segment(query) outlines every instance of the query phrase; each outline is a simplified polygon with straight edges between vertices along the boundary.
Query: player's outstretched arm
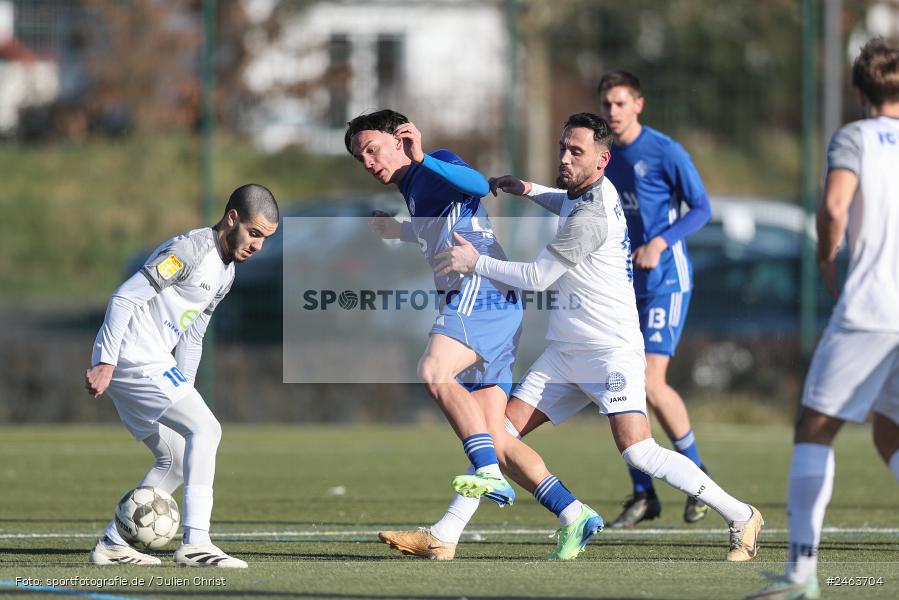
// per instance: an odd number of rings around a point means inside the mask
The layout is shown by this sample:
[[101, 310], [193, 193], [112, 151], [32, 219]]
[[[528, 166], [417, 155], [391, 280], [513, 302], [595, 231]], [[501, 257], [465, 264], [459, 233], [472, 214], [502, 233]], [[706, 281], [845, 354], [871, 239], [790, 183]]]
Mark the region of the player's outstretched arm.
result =
[[526, 196], [539, 205], [553, 213], [559, 215], [564, 201], [567, 195], [564, 190], [552, 188], [521, 180], [511, 175], [490, 178], [489, 182], [491, 191], [495, 197], [498, 189], [516, 196]]
[[816, 216], [816, 225], [818, 237], [817, 260], [825, 285], [835, 299], [839, 297], [839, 290], [836, 274], [836, 257], [847, 228], [849, 210], [858, 185], [858, 176], [848, 169], [836, 169], [827, 174], [824, 195]]
[[437, 262], [435, 269], [438, 275], [445, 275], [451, 272], [468, 273], [475, 272], [485, 277], [519, 289], [541, 291], [547, 288], [566, 272], [569, 268], [545, 248], [533, 263], [528, 263], [505, 261], [479, 254], [472, 244], [457, 233], [454, 234], [456, 244], [451, 248], [442, 252], [436, 256]]
[[489, 194], [489, 185], [485, 176], [475, 169], [469, 166], [453, 153], [446, 150], [438, 150], [433, 153], [424, 155], [421, 165], [443, 179], [451, 186], [464, 194], [480, 198]]

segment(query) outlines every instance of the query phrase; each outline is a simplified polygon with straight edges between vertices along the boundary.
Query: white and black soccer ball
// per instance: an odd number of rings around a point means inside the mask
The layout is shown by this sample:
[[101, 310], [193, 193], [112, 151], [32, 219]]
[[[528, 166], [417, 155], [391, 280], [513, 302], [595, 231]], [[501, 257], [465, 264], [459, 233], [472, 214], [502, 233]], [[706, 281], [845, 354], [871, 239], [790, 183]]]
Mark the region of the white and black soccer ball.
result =
[[160, 549], [170, 542], [177, 532], [180, 522], [180, 513], [176, 502], [166, 491], [153, 487], [146, 486], [133, 489], [125, 493], [117, 505], [115, 513], [115, 522], [120, 535], [132, 546], [140, 550], [151, 549]]

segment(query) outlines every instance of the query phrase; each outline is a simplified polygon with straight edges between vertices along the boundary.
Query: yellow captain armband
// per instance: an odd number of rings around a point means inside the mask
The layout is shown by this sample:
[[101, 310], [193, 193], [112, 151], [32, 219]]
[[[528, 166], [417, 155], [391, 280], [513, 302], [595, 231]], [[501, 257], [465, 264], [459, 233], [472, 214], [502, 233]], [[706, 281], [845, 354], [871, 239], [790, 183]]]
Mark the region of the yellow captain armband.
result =
[[184, 268], [183, 262], [175, 255], [171, 255], [156, 266], [157, 273], [163, 281], [167, 281]]

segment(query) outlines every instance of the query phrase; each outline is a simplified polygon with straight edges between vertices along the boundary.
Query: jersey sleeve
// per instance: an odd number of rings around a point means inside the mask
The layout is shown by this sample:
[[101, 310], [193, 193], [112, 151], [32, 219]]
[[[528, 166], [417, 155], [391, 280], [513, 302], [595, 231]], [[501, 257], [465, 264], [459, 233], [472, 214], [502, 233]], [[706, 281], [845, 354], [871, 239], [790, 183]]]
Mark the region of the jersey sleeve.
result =
[[200, 259], [196, 246], [189, 238], [180, 238], [171, 241], [155, 251], [153, 255], [145, 262], [140, 271], [158, 292], [176, 283], [185, 282], [198, 263]]
[[428, 170], [436, 174], [457, 190], [465, 194], [480, 198], [489, 194], [489, 184], [485, 176], [469, 166], [460, 158], [448, 150], [439, 150], [430, 154], [426, 154], [421, 165]]
[[566, 190], [551, 188], [534, 183], [531, 183], [531, 192], [526, 196], [537, 204], [557, 215], [561, 213], [561, 208], [567, 196]]
[[850, 123], [842, 127], [835, 132], [830, 142], [827, 153], [827, 172], [842, 169], [848, 170], [859, 176], [861, 169], [862, 135], [860, 126], [856, 123]]
[[568, 271], [569, 267], [544, 248], [538, 255], [534, 262], [528, 263], [505, 261], [484, 255], [480, 256], [475, 267], [475, 272], [480, 275], [518, 289], [537, 291], [542, 291], [546, 289]]
[[194, 382], [202, 355], [203, 345], [203, 338], [208, 327], [211, 313], [204, 312], [199, 315], [181, 337], [176, 346], [174, 354], [178, 368], [190, 382]]
[[663, 232], [661, 236], [669, 246], [692, 235], [708, 222], [711, 217], [711, 208], [706, 190], [699, 174], [686, 150], [679, 144], [674, 143], [666, 156], [664, 164], [665, 173], [677, 197], [685, 202], [691, 209]]
[[608, 231], [608, 225], [603, 203], [597, 199], [590, 202], [583, 202], [575, 206], [552, 241], [547, 245], [546, 249], [568, 267], [573, 267], [582, 261], [586, 256], [600, 247], [607, 237]]
[[142, 277], [136, 273], [114, 291], [109, 301], [103, 324], [96, 338], [92, 354], [91, 362], [92, 366], [101, 363], [113, 365], [117, 364], [122, 341], [126, 333], [134, 312], [152, 299], [159, 292]]

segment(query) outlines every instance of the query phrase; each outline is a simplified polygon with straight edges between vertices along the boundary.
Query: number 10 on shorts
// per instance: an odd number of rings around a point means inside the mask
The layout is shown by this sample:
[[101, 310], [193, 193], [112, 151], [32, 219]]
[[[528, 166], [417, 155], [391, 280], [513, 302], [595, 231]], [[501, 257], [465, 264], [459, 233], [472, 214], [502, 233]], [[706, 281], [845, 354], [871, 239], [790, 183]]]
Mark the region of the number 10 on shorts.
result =
[[163, 373], [163, 376], [169, 380], [173, 385], [174, 387], [178, 387], [182, 383], [186, 383], [189, 381], [177, 367], [174, 367], [169, 370]]

